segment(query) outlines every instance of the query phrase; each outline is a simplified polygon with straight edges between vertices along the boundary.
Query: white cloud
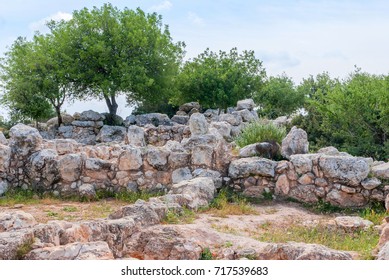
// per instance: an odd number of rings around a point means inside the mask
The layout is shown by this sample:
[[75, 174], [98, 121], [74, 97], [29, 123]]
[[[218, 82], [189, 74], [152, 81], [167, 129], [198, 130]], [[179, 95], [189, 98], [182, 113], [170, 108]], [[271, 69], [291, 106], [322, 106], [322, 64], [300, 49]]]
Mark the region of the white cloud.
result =
[[169, 1], [165, 0], [167, 1], [164, 1], [157, 5], [152, 6], [150, 9], [150, 10], [158, 12], [165, 10], [170, 10], [172, 8], [173, 4]]
[[29, 26], [30, 30], [35, 31], [39, 31], [43, 32], [47, 30], [46, 23], [52, 20], [57, 21], [63, 20], [67, 21], [71, 19], [72, 18], [72, 14], [59, 11], [55, 14], [51, 15], [40, 20], [35, 22], [32, 22]]
[[190, 12], [188, 14], [188, 18], [194, 25], [201, 26], [205, 26], [205, 22], [203, 18], [199, 17], [196, 13]]

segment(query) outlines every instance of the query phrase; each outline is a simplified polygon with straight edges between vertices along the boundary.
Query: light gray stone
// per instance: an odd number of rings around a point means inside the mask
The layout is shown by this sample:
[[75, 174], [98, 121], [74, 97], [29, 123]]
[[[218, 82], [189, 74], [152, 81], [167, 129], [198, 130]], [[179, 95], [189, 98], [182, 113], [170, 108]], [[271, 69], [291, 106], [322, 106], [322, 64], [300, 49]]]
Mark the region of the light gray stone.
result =
[[78, 154], [68, 154], [59, 159], [58, 163], [58, 167], [60, 175], [63, 180], [68, 182], [72, 182], [77, 181], [80, 177], [82, 170], [82, 157]]
[[137, 146], [141, 147], [146, 146], [145, 135], [145, 134], [144, 130], [140, 127], [133, 125], [132, 125], [128, 127], [127, 138], [127, 143], [130, 145]]
[[132, 147], [128, 147], [120, 154], [119, 158], [119, 162], [118, 167], [120, 171], [139, 170], [139, 169], [143, 164], [141, 149]]
[[295, 171], [299, 174], [304, 174], [312, 171], [313, 163], [313, 159], [318, 158], [320, 157], [318, 156], [299, 155], [301, 154], [297, 155], [291, 155], [290, 157], [290, 161], [293, 165], [295, 167]]
[[232, 125], [233, 126], [237, 126], [241, 124], [242, 122], [243, 121], [241, 116], [237, 114], [221, 114], [219, 117], [219, 121], [223, 121], [228, 123]]
[[212, 179], [216, 188], [220, 188], [222, 187], [223, 179], [220, 172], [215, 170], [199, 168], [196, 168], [192, 173], [193, 177], [197, 178], [198, 177], [208, 177]]
[[0, 144], [4, 145], [8, 145], [8, 141], [5, 137], [2, 131], [0, 131]]
[[139, 115], [135, 116], [136, 125], [143, 127], [149, 124], [156, 126], [165, 125], [169, 126], [174, 125], [166, 114], [154, 113], [149, 113], [151, 114], [147, 114]]
[[126, 134], [126, 129], [125, 127], [117, 126], [112, 126], [104, 125], [97, 136], [96, 139], [97, 142], [107, 143], [112, 142], [122, 142], [125, 140]]
[[224, 122], [212, 122], [210, 126], [210, 128], [215, 128], [224, 139], [228, 141], [231, 140], [231, 126], [229, 123], [222, 121]]
[[91, 184], [82, 184], [78, 189], [80, 197], [88, 199], [92, 199], [96, 198], [96, 194], [95, 187]]
[[196, 108], [194, 109], [200, 110], [201, 108], [200, 104], [197, 102], [188, 102], [190, 103], [186, 103], [180, 106], [179, 109], [181, 111], [185, 111], [183, 112], [189, 113], [192, 109]]
[[386, 242], [384, 246], [382, 246], [382, 247], [379, 251], [377, 257], [378, 260], [389, 260], [389, 242]]
[[183, 167], [185, 168], [180, 168], [173, 171], [172, 174], [172, 183], [175, 184], [185, 180], [189, 180], [193, 178], [190, 169], [187, 167]]
[[31, 154], [36, 151], [40, 150], [42, 143], [42, 136], [40, 135], [38, 130], [32, 127], [22, 124], [18, 124], [10, 129], [10, 145], [13, 153], [17, 154], [19, 156], [27, 156]]
[[8, 185], [7, 181], [2, 181], [0, 178], [0, 196], [1, 196], [7, 192], [8, 190]]
[[11, 147], [4, 145], [0, 144], [0, 173], [3, 172], [7, 172], [7, 171], [9, 167], [11, 155]]
[[240, 116], [241, 117], [243, 122], [250, 122], [258, 120], [258, 116], [252, 113], [255, 111], [249, 111], [248, 109], [244, 109], [240, 111], [236, 111], [231, 114], [238, 116]]
[[53, 247], [49, 247], [38, 249], [33, 250], [27, 254], [26, 259], [33, 260], [111, 260], [115, 258], [107, 243], [102, 241], [97, 241], [93, 242], [84, 243], [78, 242], [60, 246]]
[[363, 180], [367, 178], [370, 169], [368, 164], [366, 160], [362, 158], [352, 157], [336, 156], [332, 156], [322, 155], [319, 160], [319, 165], [324, 174], [324, 176], [335, 181], [336, 182], [340, 182], [349, 185], [354, 186], [358, 186]]
[[250, 111], [254, 109], [255, 105], [254, 101], [252, 100], [254, 99], [244, 99], [246, 100], [241, 100], [237, 102], [237, 105], [236, 110], [238, 111], [246, 109], [250, 110]]
[[152, 166], [156, 168], [163, 168], [167, 165], [169, 153], [169, 150], [162, 148], [158, 147], [154, 147], [150, 145], [150, 146], [147, 147], [146, 159], [148, 163]]
[[95, 126], [95, 122], [93, 121], [81, 121], [77, 120], [72, 122], [72, 126], [83, 127], [93, 127]]
[[178, 123], [178, 124], [187, 125], [189, 121], [189, 116], [178, 115], [174, 115], [171, 119], [171, 121]]
[[17, 211], [13, 212], [6, 212], [0, 213], [0, 232], [8, 231], [13, 230], [17, 230], [25, 228], [30, 228], [36, 225], [37, 223], [35, 219], [31, 214], [21, 211]]
[[21, 257], [18, 252], [21, 247], [27, 244], [32, 244], [34, 237], [32, 229], [21, 229], [23, 230], [12, 231], [0, 232], [0, 260], [14, 260]]
[[382, 182], [379, 179], [375, 178], [368, 178], [364, 179], [361, 183], [361, 184], [365, 189], [370, 190], [374, 189], [379, 186]]
[[289, 159], [291, 155], [298, 154], [304, 154], [308, 153], [309, 147], [308, 139], [307, 134], [305, 131], [294, 126], [290, 131], [287, 136], [283, 139], [281, 149], [281, 153], [284, 157]]
[[100, 121], [104, 120], [104, 116], [101, 114], [92, 110], [88, 110], [81, 113], [78, 119], [81, 121]]
[[189, 125], [191, 133], [192, 136], [208, 134], [209, 125], [204, 115], [203, 115], [199, 113], [195, 113], [193, 114], [192, 114], [189, 120]]
[[232, 161], [229, 167], [229, 176], [234, 179], [239, 178], [243, 178], [252, 175], [257, 175], [269, 177], [274, 177], [275, 173], [275, 169], [277, 165], [277, 162], [268, 159], [256, 157], [249, 158], [244, 158]]
[[129, 117], [128, 115], [124, 121], [125, 128], [126, 127], [128, 127], [135, 124], [136, 123], [136, 119], [134, 115], [130, 115]]
[[372, 222], [361, 218], [362, 217], [354, 216], [339, 216], [334, 219], [337, 228], [343, 229], [347, 232], [353, 232], [362, 230], [366, 230], [370, 228], [374, 225]]
[[251, 144], [244, 147], [239, 150], [239, 157], [247, 157], [258, 156], [257, 150], [256, 148], [257, 144]]
[[389, 193], [387, 196], [386, 194], [385, 203], [385, 207], [388, 213], [389, 211]]
[[382, 164], [381, 164], [374, 166], [371, 169], [371, 173], [374, 174], [372, 175], [381, 179], [389, 179], [389, 162], [386, 163]]

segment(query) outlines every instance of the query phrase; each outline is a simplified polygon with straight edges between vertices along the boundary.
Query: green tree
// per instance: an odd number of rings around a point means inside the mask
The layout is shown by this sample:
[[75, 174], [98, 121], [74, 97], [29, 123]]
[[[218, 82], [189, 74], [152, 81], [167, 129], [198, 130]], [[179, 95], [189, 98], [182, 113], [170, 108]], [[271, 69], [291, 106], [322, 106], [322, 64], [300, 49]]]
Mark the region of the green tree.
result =
[[46, 119], [53, 115], [53, 110], [49, 101], [44, 95], [46, 83], [50, 79], [40, 80], [44, 77], [40, 75], [39, 64], [37, 61], [37, 47], [36, 42], [29, 42], [24, 38], [19, 37], [13, 44], [2, 60], [1, 67], [1, 78], [3, 90], [3, 94], [1, 98], [2, 103], [10, 110], [11, 117], [15, 121], [25, 121], [32, 120], [36, 121]]
[[107, 3], [99, 8], [95, 7], [90, 10], [86, 8], [74, 12], [71, 20], [53, 26], [53, 32], [62, 38], [66, 38], [68, 46], [72, 49], [71, 55], [72, 64], [68, 69], [72, 84], [73, 94], [79, 98], [97, 98], [105, 101], [110, 114], [115, 115], [118, 107], [116, 99], [119, 94], [125, 93], [129, 104], [151, 108], [167, 102], [183, 55], [183, 43], [173, 43], [167, 26], [162, 26], [162, 17], [156, 14], [146, 14], [141, 9], [133, 10], [126, 9], [120, 10]]
[[304, 101], [304, 95], [301, 91], [297, 91], [291, 78], [284, 74], [276, 77], [269, 77], [266, 81], [263, 88], [260, 91], [254, 98], [257, 104], [260, 104], [261, 108], [262, 109], [258, 111], [259, 115], [274, 119], [280, 116], [285, 115], [289, 115], [293, 113], [298, 109], [303, 107]]
[[186, 102], [195, 101], [199, 102], [204, 108], [217, 108], [226, 110], [230, 106], [234, 106], [238, 100], [251, 97], [257, 94], [262, 86], [265, 75], [265, 71], [262, 67], [262, 62], [256, 58], [253, 51], [244, 51], [240, 55], [235, 47], [228, 52], [221, 51], [215, 53], [207, 49], [196, 58], [185, 63], [181, 71], [177, 81], [180, 94], [175, 97], [172, 102], [178, 105]]

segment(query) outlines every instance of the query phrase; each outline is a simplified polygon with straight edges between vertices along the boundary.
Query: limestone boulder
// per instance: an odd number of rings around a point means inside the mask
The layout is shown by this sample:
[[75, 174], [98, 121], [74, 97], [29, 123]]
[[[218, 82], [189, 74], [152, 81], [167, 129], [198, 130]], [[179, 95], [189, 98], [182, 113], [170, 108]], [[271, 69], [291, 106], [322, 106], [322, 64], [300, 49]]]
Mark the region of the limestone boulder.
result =
[[189, 116], [183, 115], [175, 115], [171, 118], [171, 122], [172, 121], [179, 124], [186, 125], [188, 124], [189, 120]]
[[210, 126], [211, 128], [215, 128], [219, 133], [225, 140], [230, 141], [231, 139], [231, 126], [229, 123], [222, 121], [220, 122], [212, 122]]
[[172, 226], [155, 226], [141, 231], [140, 233], [134, 235], [127, 244], [128, 250], [128, 254], [131, 256], [147, 260], [199, 260], [202, 249], [197, 243], [186, 237], [185, 233], [181, 233], [180, 230]]
[[310, 172], [312, 172], [313, 164], [313, 160], [317, 159], [319, 158], [318, 154], [317, 156], [314, 154], [305, 154], [307, 155], [302, 154], [298, 154], [296, 155], [291, 155], [290, 157], [290, 161], [293, 165], [295, 169], [295, 171], [299, 174], [304, 174]]
[[52, 185], [60, 179], [60, 175], [58, 167], [58, 155], [55, 150], [48, 149], [44, 149], [31, 155], [29, 159], [28, 170], [28, 175], [36, 188], [40, 188], [44, 190], [52, 187]]
[[127, 146], [125, 150], [120, 154], [118, 167], [120, 171], [126, 171], [139, 170], [139, 168], [143, 165], [142, 154], [141, 150], [138, 148]]
[[68, 154], [59, 159], [58, 164], [58, 169], [61, 177], [64, 181], [71, 182], [77, 181], [79, 179], [82, 172], [82, 168], [83, 162], [82, 156], [79, 154]]
[[91, 184], [81, 184], [78, 189], [80, 197], [88, 200], [92, 200], [96, 198], [96, 194], [95, 187]]
[[61, 155], [72, 153], [76, 153], [78, 148], [81, 145], [76, 141], [72, 139], [55, 139], [55, 147], [58, 154]]
[[335, 250], [322, 245], [314, 244], [310, 244], [291, 242], [284, 244], [270, 244], [260, 251], [259, 255], [259, 259], [268, 260], [352, 260], [352, 256], [347, 252]]
[[135, 125], [136, 121], [136, 119], [135, 115], [129, 115], [131, 116], [127, 116], [123, 123], [124, 123], [125, 127], [130, 127], [131, 125]]
[[162, 169], [166, 167], [167, 165], [169, 154], [169, 150], [165, 148], [161, 147], [154, 147], [150, 145], [147, 147], [146, 158], [147, 162], [153, 167], [158, 169]]
[[172, 122], [166, 114], [155, 113], [151, 113], [149, 114], [144, 114], [135, 116], [135, 122], [137, 126], [143, 127], [147, 125], [148, 124], [150, 124], [157, 127], [158, 126], [163, 125], [170, 126], [174, 124]]
[[252, 175], [257, 175], [269, 177], [274, 177], [275, 173], [275, 169], [277, 166], [277, 162], [268, 159], [256, 157], [252, 157], [250, 158], [242, 158], [237, 160], [233, 160], [230, 165], [228, 172], [230, 177], [234, 179], [246, 177]]
[[246, 109], [251, 111], [252, 110], [254, 109], [255, 105], [254, 101], [252, 100], [254, 99], [244, 99], [246, 100], [241, 100], [237, 102], [237, 105], [236, 110], [238, 111]]
[[[65, 126], [67, 126], [69, 125], [75, 120], [74, 117], [68, 114], [62, 113], [61, 116], [62, 120], [62, 124]], [[46, 123], [48, 127], [53, 126], [59, 125], [58, 124], [58, 117], [54, 117], [54, 118], [49, 119]]]
[[242, 122], [243, 121], [241, 116], [237, 114], [221, 114], [219, 117], [219, 121], [223, 121], [228, 123], [233, 126], [239, 126]]
[[387, 196], [386, 194], [385, 203], [385, 207], [388, 213], [389, 211], [389, 193]]
[[179, 194], [184, 196], [188, 198], [189, 204], [185, 207], [196, 210], [200, 207], [207, 206], [208, 204], [214, 197], [216, 190], [214, 183], [212, 179], [207, 177], [198, 177], [193, 179], [179, 182], [179, 183], [173, 185], [169, 193], [174, 194]]
[[244, 147], [239, 150], [239, 157], [250, 157], [257, 156], [257, 150], [256, 148], [257, 144], [251, 144]]
[[8, 141], [5, 137], [2, 131], [0, 131], [0, 144], [3, 145], [8, 145]]
[[381, 180], [380, 180], [376, 178], [365, 178], [361, 183], [362, 187], [368, 190], [372, 190], [378, 187], [382, 183]]
[[360, 193], [348, 193], [344, 191], [333, 188], [327, 195], [325, 200], [333, 205], [345, 208], [349, 207], [354, 208], [359, 208], [365, 206], [368, 202], [367, 198], [365, 197]]
[[220, 188], [222, 187], [222, 183], [223, 181], [221, 173], [219, 171], [208, 169], [198, 168], [194, 170], [193, 170], [192, 174], [194, 178], [201, 177], [208, 177], [212, 179], [216, 188]]
[[179, 107], [179, 111], [184, 111], [182, 112], [188, 113], [192, 110], [195, 109], [200, 110], [201, 108], [200, 104], [197, 102], [189, 102], [184, 104]]
[[12, 212], [6, 212], [0, 213], [0, 232], [3, 232], [13, 230], [17, 230], [25, 228], [30, 228], [36, 225], [37, 223], [35, 219], [31, 214], [21, 211], [16, 211]]
[[290, 156], [296, 154], [304, 154], [308, 153], [309, 147], [307, 133], [303, 130], [294, 126], [283, 140], [282, 142], [281, 149], [281, 153], [285, 158], [290, 159]]
[[172, 174], [172, 183], [175, 184], [185, 180], [189, 180], [193, 178], [193, 177], [189, 168], [187, 167], [183, 167], [185, 168], [179, 168], [173, 171]]
[[18, 124], [10, 129], [10, 145], [13, 153], [17, 154], [16, 155], [24, 157], [29, 155], [36, 151], [40, 150], [42, 143], [42, 136], [40, 135], [38, 130], [32, 127], [22, 124]]
[[376, 177], [382, 179], [389, 179], [389, 162], [381, 164], [372, 167], [371, 169], [371, 173]]
[[110, 260], [115, 258], [107, 243], [102, 241], [95, 241], [97, 242], [80, 243], [80, 242], [59, 246], [53, 247], [49, 247], [38, 249], [33, 250], [27, 254], [26, 259], [31, 260]]
[[13, 260], [22, 258], [25, 256], [20, 255], [19, 249], [23, 246], [29, 245], [33, 243], [34, 236], [32, 229], [21, 229], [23, 230], [12, 231], [0, 232], [0, 260]]
[[96, 140], [98, 142], [106, 143], [113, 142], [123, 142], [125, 139], [127, 132], [126, 133], [126, 128], [121, 126], [112, 126], [104, 125], [100, 130], [99, 134], [97, 135]]
[[378, 260], [389, 260], [389, 242], [386, 242], [384, 246], [379, 250], [377, 257]]
[[192, 114], [189, 120], [189, 126], [191, 133], [192, 136], [208, 134], [209, 125], [204, 115], [199, 113], [195, 113], [193, 114]]
[[7, 172], [10, 162], [11, 156], [11, 147], [4, 145], [0, 144], [0, 173], [5, 172]]
[[369, 165], [367, 160], [363, 158], [354, 157], [334, 156], [322, 155], [319, 160], [319, 165], [321, 169], [324, 174], [324, 176], [336, 182], [345, 183], [343, 184], [354, 186], [358, 186], [362, 181], [366, 179], [369, 173], [370, 169]]
[[8, 189], [8, 185], [7, 181], [2, 181], [4, 180], [0, 179], [0, 196], [1, 196], [6, 193]]
[[362, 217], [354, 216], [339, 216], [334, 219], [335, 224], [337, 229], [341, 229], [347, 232], [353, 232], [362, 230], [366, 230], [370, 228], [374, 225], [371, 221], [360, 218]]
[[259, 120], [258, 116], [256, 112], [257, 111], [249, 111], [248, 109], [244, 109], [242, 110], [233, 112], [232, 114], [236, 116], [241, 118], [243, 122], [251, 122]]
[[77, 118], [78, 120], [83, 121], [103, 121], [105, 119], [103, 115], [99, 113], [92, 110], [88, 110], [81, 113]]

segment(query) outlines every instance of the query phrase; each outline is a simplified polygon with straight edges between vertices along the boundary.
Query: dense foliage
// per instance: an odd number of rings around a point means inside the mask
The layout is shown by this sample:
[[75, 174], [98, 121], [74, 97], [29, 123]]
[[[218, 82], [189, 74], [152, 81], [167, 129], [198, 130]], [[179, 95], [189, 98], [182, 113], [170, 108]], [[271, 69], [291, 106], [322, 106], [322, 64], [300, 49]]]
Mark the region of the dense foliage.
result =
[[217, 108], [225, 110], [230, 106], [235, 106], [238, 100], [251, 97], [258, 93], [261, 88], [265, 74], [261, 61], [256, 58], [253, 51], [243, 51], [240, 55], [235, 47], [228, 52], [220, 51], [217, 53], [208, 49], [197, 57], [185, 63], [178, 78], [178, 84], [179, 94], [173, 99], [174, 103], [178, 105], [186, 102], [195, 101], [199, 102], [203, 108]]
[[258, 105], [259, 104], [261, 108], [258, 112], [259, 115], [270, 119], [274, 119], [281, 116], [290, 115], [295, 112], [299, 109], [303, 107], [304, 101], [304, 94], [296, 90], [295, 86], [291, 78], [284, 74], [276, 77], [269, 77], [266, 81], [263, 87], [258, 94], [254, 95], [254, 99]]

